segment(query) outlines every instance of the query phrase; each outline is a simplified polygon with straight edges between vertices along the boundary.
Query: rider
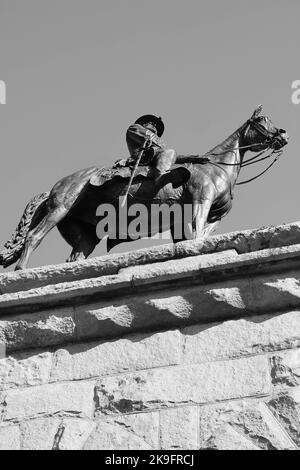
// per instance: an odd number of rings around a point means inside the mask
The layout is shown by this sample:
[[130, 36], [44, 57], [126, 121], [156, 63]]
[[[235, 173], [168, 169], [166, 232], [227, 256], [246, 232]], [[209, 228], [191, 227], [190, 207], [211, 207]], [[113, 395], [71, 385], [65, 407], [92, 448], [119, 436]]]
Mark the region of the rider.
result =
[[176, 154], [175, 150], [167, 148], [162, 138], [161, 137], [164, 131], [164, 124], [161, 118], [153, 115], [143, 115], [136, 120], [127, 130], [126, 137], [127, 144], [130, 155], [129, 164], [134, 163], [138, 157], [141, 150], [142, 146], [146, 144], [145, 150], [143, 153], [140, 164], [143, 165], [150, 165], [155, 167], [154, 173], [155, 181], [155, 186], [160, 185], [163, 175], [170, 170], [172, 166], [176, 161]]

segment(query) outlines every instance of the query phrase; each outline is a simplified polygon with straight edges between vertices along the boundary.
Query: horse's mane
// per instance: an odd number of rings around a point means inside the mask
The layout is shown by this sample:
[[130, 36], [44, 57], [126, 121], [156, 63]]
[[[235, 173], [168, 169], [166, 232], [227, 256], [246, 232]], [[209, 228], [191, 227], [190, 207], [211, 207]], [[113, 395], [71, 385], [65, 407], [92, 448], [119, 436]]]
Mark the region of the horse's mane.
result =
[[248, 122], [247, 120], [246, 122], [235, 131], [231, 134], [219, 144], [214, 147], [204, 154], [204, 156], [212, 156], [224, 153], [225, 150], [233, 146], [233, 143], [236, 139], [238, 135], [240, 135], [246, 126]]

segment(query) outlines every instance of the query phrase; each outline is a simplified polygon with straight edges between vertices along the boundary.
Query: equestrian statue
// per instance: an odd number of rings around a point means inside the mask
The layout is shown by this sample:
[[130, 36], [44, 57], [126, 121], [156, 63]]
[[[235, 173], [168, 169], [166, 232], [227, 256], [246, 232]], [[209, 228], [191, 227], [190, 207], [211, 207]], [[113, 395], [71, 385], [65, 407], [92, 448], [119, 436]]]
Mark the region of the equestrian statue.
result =
[[[152, 115], [142, 116], [128, 128], [126, 136], [130, 159], [117, 161], [111, 169], [99, 168], [94, 167], [82, 170], [63, 178], [48, 192], [35, 196], [27, 205], [17, 228], [11, 239], [6, 243], [0, 257], [0, 264], [7, 268], [17, 261], [16, 270], [25, 269], [32, 253], [51, 229], [56, 226], [62, 236], [72, 248], [68, 262], [86, 259], [100, 241], [96, 229], [99, 219], [97, 208], [104, 203], [113, 205], [116, 211], [120, 210], [120, 197], [130, 208], [133, 204], [142, 203], [148, 207], [154, 204], [178, 204], [183, 207], [186, 203], [192, 206], [192, 234], [194, 240], [204, 240], [215, 228], [217, 223], [231, 210], [233, 191], [237, 181], [241, 168], [271, 157], [273, 162], [263, 171], [257, 177], [266, 172], [277, 160], [288, 140], [286, 131], [275, 126], [268, 117], [260, 116], [263, 107], [259, 106], [248, 120], [219, 145], [203, 155], [178, 155], [175, 150], [167, 148], [162, 138], [164, 127], [162, 119]], [[129, 235], [125, 240], [117, 237], [111, 238], [107, 235], [107, 248], [108, 252], [115, 246], [125, 241], [133, 241]], [[180, 238], [176, 237], [176, 219], [169, 226], [174, 243], [185, 240], [185, 234]], [[245, 159], [246, 151], [254, 152], [254, 155]], [[166, 227], [159, 227], [158, 231], [164, 231]]]

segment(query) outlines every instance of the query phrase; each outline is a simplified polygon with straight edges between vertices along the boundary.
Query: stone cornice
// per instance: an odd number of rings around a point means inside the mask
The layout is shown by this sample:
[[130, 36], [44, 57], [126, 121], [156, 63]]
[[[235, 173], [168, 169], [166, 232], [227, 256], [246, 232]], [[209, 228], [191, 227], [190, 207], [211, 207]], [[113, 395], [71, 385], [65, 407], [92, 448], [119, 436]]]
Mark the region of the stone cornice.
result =
[[[135, 331], [155, 331], [190, 324], [283, 310], [300, 308], [300, 222], [276, 227], [218, 235], [202, 244], [189, 241], [175, 245], [171, 244], [120, 254], [95, 258], [82, 262], [37, 268], [15, 273], [0, 274], [0, 323], [4, 325], [0, 340], [5, 341], [9, 349], [23, 349], [84, 340], [91, 338], [112, 338]], [[27, 321], [29, 330], [33, 328], [42, 331], [54, 316], [63, 312], [62, 317], [73, 326], [66, 336], [53, 333], [40, 340], [28, 340]], [[10, 340], [12, 328], [20, 329], [20, 325], [25, 328], [24, 338]]]
[[133, 266], [145, 265], [206, 254], [211, 254], [228, 250], [235, 250], [239, 254], [249, 253], [269, 249], [294, 245], [300, 243], [300, 222], [251, 230], [238, 231], [214, 236], [204, 242], [197, 242], [189, 241], [176, 244], [167, 244], [133, 251], [126, 253], [107, 255], [79, 262], [45, 266], [21, 271], [0, 274], [0, 295], [33, 289], [50, 285], [95, 278], [111, 275], [118, 274], [121, 269]]

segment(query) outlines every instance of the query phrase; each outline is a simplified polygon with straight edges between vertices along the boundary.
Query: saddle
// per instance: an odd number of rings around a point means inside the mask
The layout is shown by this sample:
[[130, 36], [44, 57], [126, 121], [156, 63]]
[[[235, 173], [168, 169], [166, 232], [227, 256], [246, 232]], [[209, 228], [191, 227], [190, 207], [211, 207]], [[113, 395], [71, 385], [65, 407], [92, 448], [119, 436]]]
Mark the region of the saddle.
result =
[[[132, 172], [132, 166], [125, 166], [123, 167], [119, 167], [107, 169], [108, 168], [99, 168], [91, 178], [89, 183], [94, 186], [101, 186], [108, 182], [109, 182], [113, 179], [130, 179]], [[154, 174], [153, 167], [147, 166], [139, 166], [136, 171], [135, 177], [148, 178], [153, 178]]]
[[[93, 186], [99, 187], [116, 179], [130, 179], [133, 169], [133, 165], [126, 163], [126, 160], [118, 160], [112, 168], [100, 168], [94, 173], [89, 182]], [[191, 175], [190, 170], [186, 167], [181, 166], [170, 170], [166, 175], [165, 183], [172, 182], [173, 187], [177, 187], [187, 182]], [[154, 167], [149, 165], [141, 165], [137, 167], [135, 174], [135, 178], [146, 179], [154, 179], [155, 177]]]

